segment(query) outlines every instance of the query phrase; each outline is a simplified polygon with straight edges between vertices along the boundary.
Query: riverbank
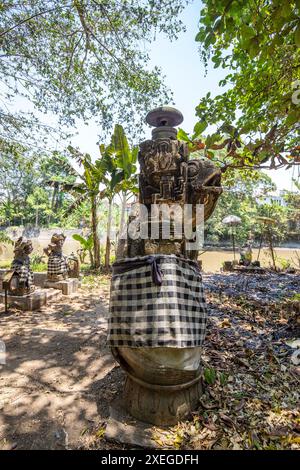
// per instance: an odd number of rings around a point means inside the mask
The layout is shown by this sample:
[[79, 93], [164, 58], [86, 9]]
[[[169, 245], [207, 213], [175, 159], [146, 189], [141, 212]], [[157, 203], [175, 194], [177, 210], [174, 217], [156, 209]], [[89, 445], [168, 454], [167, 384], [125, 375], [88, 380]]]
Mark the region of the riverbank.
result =
[[[220, 271], [225, 261], [233, 261], [233, 253], [231, 248], [213, 248], [211, 247], [201, 254], [198, 259], [202, 260], [203, 272], [216, 272]], [[296, 268], [300, 268], [300, 248], [296, 249], [279, 247], [275, 247], [274, 249], [277, 267], [283, 269], [289, 266]], [[5, 245], [0, 253], [0, 268], [9, 268], [13, 255], [13, 247]], [[263, 247], [260, 252], [259, 260], [260, 260], [262, 266], [267, 268], [273, 265], [269, 249], [267, 247]], [[73, 251], [75, 254], [79, 247], [79, 243], [68, 237], [64, 245], [64, 253], [69, 256]], [[34, 239], [34, 253], [38, 253], [42, 254], [42, 247], [47, 245], [46, 240], [42, 242]], [[257, 260], [259, 250], [256, 248], [253, 249], [253, 260]], [[236, 259], [239, 259], [239, 254], [237, 250]], [[46, 262], [46, 256], [44, 260]]]

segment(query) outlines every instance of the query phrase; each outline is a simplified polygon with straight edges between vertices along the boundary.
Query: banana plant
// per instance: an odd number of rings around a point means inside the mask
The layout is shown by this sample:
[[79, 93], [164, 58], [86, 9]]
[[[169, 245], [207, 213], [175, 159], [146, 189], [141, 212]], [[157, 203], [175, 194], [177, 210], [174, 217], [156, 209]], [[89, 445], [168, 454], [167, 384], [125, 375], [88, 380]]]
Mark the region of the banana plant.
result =
[[137, 192], [137, 187], [136, 164], [138, 152], [137, 146], [130, 149], [127, 138], [121, 125], [117, 124], [114, 129], [114, 132], [111, 138], [111, 142], [109, 146], [100, 145], [100, 152], [102, 156], [102, 168], [105, 168], [105, 183], [106, 185], [105, 194], [109, 201], [109, 205], [107, 227], [107, 235], [105, 257], [105, 267], [109, 269], [110, 259], [111, 237], [112, 211], [113, 201], [116, 194], [122, 194], [122, 201], [120, 231], [122, 231], [125, 223], [125, 213], [127, 198], [129, 193]]
[[93, 251], [93, 247], [94, 243], [93, 235], [92, 233], [86, 238], [79, 234], [75, 234], [73, 235], [73, 239], [79, 242], [81, 246], [81, 250], [77, 250], [77, 252], [80, 258], [81, 263], [84, 263], [85, 259], [87, 253], [89, 253], [91, 267], [92, 266], [94, 265]]

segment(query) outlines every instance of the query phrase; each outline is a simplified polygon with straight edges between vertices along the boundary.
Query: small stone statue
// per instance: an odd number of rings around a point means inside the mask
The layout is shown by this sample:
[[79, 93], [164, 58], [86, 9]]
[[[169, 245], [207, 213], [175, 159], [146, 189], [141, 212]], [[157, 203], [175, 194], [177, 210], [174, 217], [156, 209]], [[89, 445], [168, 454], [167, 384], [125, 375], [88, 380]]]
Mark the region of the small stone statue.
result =
[[243, 266], [250, 266], [252, 262], [252, 246], [250, 241], [249, 241], [241, 248], [240, 253], [240, 259], [239, 264]]
[[47, 276], [49, 281], [55, 282], [64, 280], [68, 278], [68, 261], [67, 257], [62, 254], [62, 248], [66, 238], [67, 237], [63, 234], [54, 233], [51, 238], [51, 241], [47, 248], [44, 249], [44, 253], [48, 256], [48, 269]]
[[33, 248], [31, 240], [25, 239], [21, 237], [15, 242], [14, 249], [14, 258], [12, 263], [11, 268], [14, 272], [13, 278], [12, 278], [10, 294], [19, 296], [28, 295], [34, 291], [34, 280], [33, 273], [30, 266], [30, 259], [29, 255], [33, 252]]
[[70, 256], [68, 258], [68, 276], [71, 278], [77, 278], [77, 280], [80, 276], [80, 262], [78, 257], [72, 252]]

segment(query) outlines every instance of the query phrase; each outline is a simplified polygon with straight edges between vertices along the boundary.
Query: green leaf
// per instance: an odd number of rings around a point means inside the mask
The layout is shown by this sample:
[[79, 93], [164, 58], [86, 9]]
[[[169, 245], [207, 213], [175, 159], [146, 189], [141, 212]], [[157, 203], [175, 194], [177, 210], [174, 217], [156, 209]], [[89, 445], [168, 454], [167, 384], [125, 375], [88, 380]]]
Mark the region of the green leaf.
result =
[[210, 148], [209, 147], [216, 142], [220, 141], [221, 139], [221, 135], [217, 133], [214, 133], [214, 134], [207, 136], [206, 140], [205, 141], [206, 147]]
[[258, 42], [257, 38], [253, 38], [250, 43], [250, 45], [248, 51], [251, 58], [255, 58], [258, 54], [260, 50], [259, 42]]
[[88, 240], [85, 239], [85, 238], [78, 234], [73, 234], [72, 237], [74, 240], [79, 242], [83, 248], [87, 249], [88, 244]]
[[246, 25], [243, 25], [241, 29], [242, 37], [247, 40], [248, 39], [250, 39], [256, 36], [256, 32], [254, 28], [250, 26]]
[[188, 135], [183, 129], [179, 128], [178, 131], [177, 135], [177, 139], [182, 141], [189, 142], [190, 142], [190, 139]]
[[206, 121], [200, 121], [199, 123], [198, 121], [194, 127], [194, 132], [193, 139], [197, 138], [198, 136], [202, 134], [203, 131], [207, 128], [208, 124]]

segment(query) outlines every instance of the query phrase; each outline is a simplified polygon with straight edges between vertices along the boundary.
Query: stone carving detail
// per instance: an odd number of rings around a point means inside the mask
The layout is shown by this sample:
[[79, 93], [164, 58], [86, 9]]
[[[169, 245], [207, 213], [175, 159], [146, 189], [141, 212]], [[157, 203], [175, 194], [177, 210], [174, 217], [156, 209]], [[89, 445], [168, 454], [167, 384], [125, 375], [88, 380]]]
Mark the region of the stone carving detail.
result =
[[62, 249], [64, 243], [66, 238], [67, 237], [63, 234], [54, 233], [51, 238], [51, 241], [47, 248], [44, 249], [44, 253], [48, 256], [48, 269], [47, 276], [49, 281], [53, 281], [55, 282], [64, 280], [68, 278], [68, 258], [63, 254]]
[[21, 237], [15, 242], [14, 249], [14, 258], [11, 265], [11, 268], [14, 272], [13, 277], [11, 283], [11, 290], [8, 292], [12, 295], [21, 296], [31, 294], [34, 290], [34, 280], [33, 273], [30, 266], [30, 259], [29, 255], [33, 252], [33, 248], [31, 240], [25, 239]]
[[[208, 219], [213, 212], [218, 199], [222, 191], [221, 186], [221, 170], [210, 161], [206, 159], [196, 159], [188, 160], [188, 147], [186, 143], [176, 140], [172, 134], [170, 137], [160, 137], [155, 140], [147, 140], [141, 143], [138, 157], [140, 165], [139, 188], [139, 202], [145, 205], [150, 210], [151, 204], [180, 204], [183, 214], [184, 204], [191, 204], [193, 208], [192, 225], [194, 231], [196, 227], [195, 209], [197, 204], [204, 204], [204, 221]], [[176, 215], [171, 213], [171, 234], [169, 240], [162, 239], [160, 230], [159, 239], [141, 240], [128, 240], [127, 250], [123, 255], [131, 257], [157, 253], [174, 254], [196, 259], [199, 251], [187, 251], [184, 237], [177, 238], [173, 236], [172, 231], [176, 221]], [[150, 214], [148, 220], [150, 234], [151, 218]]]
[[141, 169], [139, 189], [140, 191], [140, 202], [146, 205], [154, 203], [172, 201], [178, 201], [183, 202], [185, 192], [186, 178], [186, 164], [188, 155], [186, 144], [170, 138], [160, 138], [156, 140], [148, 140], [140, 144], [140, 151], [138, 157]]

